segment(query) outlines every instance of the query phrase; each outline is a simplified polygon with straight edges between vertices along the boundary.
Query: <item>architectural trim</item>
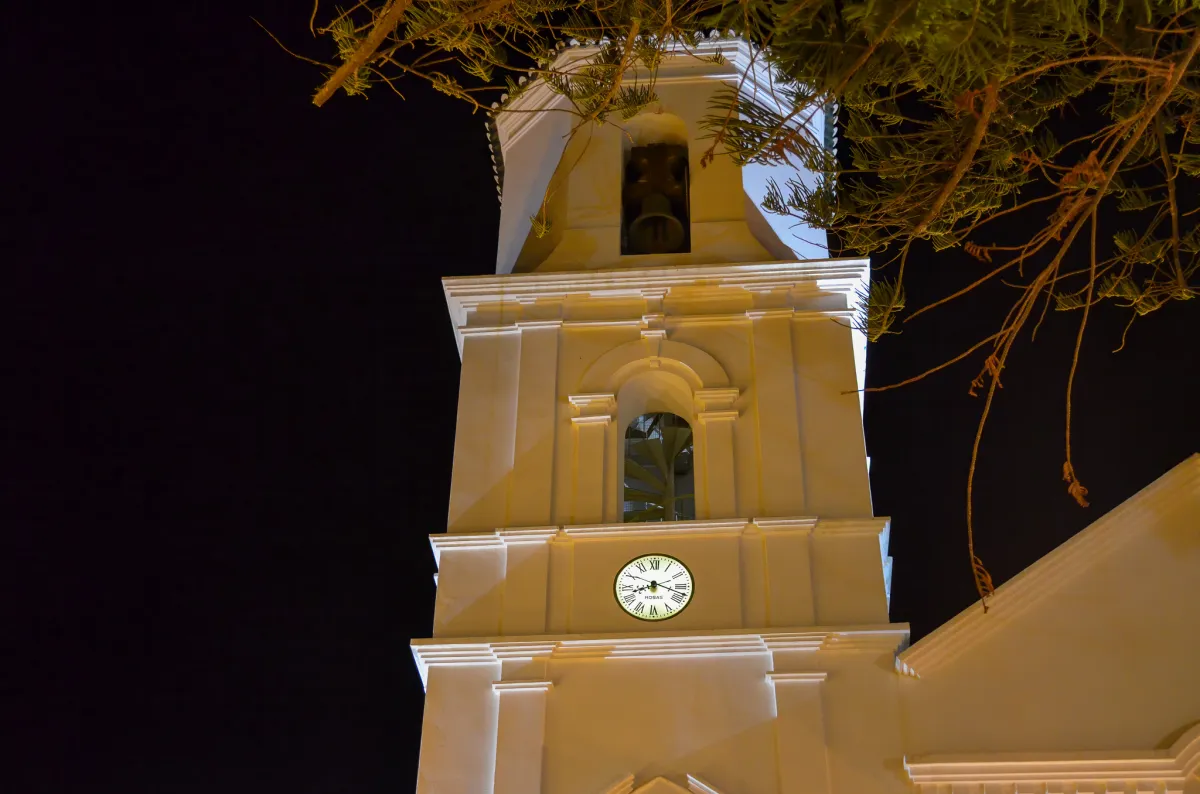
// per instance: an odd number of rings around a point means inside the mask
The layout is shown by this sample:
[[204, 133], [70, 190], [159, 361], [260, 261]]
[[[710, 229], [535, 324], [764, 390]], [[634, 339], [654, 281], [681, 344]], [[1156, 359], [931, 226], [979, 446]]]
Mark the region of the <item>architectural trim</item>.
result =
[[726, 420], [730, 421], [735, 420], [740, 416], [739, 412], [735, 410], [727, 410], [725, 411], [704, 411], [697, 414], [697, 419], [703, 423], [714, 421], [721, 421]]
[[766, 679], [773, 685], [785, 683], [804, 683], [808, 684], [817, 683], [823, 683], [828, 677], [828, 673], [823, 671], [818, 672], [798, 672], [782, 673], [770, 672], [766, 674]]
[[689, 791], [693, 794], [722, 794], [719, 790], [691, 774], [687, 774], [686, 777]]
[[[869, 260], [853, 258], [823, 259], [742, 263], [726, 265], [686, 265], [636, 269], [536, 272], [493, 275], [445, 277], [441, 281], [455, 325], [463, 325], [466, 311], [485, 303], [533, 301], [538, 298], [614, 297], [662, 300], [664, 291], [683, 286], [714, 290], [735, 287], [760, 290], [764, 288], [787, 289], [801, 294], [840, 293], [852, 296], [860, 284], [870, 276]], [[745, 317], [741, 311], [732, 315]]]
[[492, 683], [493, 691], [498, 692], [530, 691], [543, 692], [548, 691], [554, 686], [552, 681], [536, 680], [515, 680], [511, 681], [499, 680]]
[[569, 539], [607, 538], [636, 536], [641, 537], [658, 537], [685, 534], [730, 535], [740, 535], [747, 524], [743, 519], [719, 520], [702, 520], [667, 522], [618, 523], [566, 526], [562, 528], [563, 535]]
[[900, 658], [906, 669], [918, 677], [948, 663], [974, 645], [1022, 615], [1078, 577], [1088, 574], [1097, 558], [1109, 554], [1156, 522], [1153, 517], [1188, 503], [1200, 503], [1200, 454], [1194, 454], [999, 587], [993, 597], [993, 603], [1001, 607], [985, 615], [977, 602], [909, 648]]
[[436, 564], [440, 565], [442, 552], [447, 549], [470, 548], [476, 549], [485, 548], [498, 548], [515, 544], [544, 543], [549, 542], [561, 530], [557, 527], [540, 527], [508, 530], [494, 530], [490, 532], [474, 533], [442, 533], [429, 536]]
[[780, 517], [778, 518], [755, 518], [750, 521], [759, 531], [766, 533], [789, 531], [795, 531], [808, 533], [812, 532], [819, 522], [818, 517]]
[[694, 394], [694, 400], [699, 411], [721, 410], [731, 410], [740, 395], [739, 389], [735, 387], [727, 387], [725, 388], [708, 388], [696, 390]]
[[624, 777], [605, 790], [602, 794], [629, 794], [633, 791], [634, 777], [631, 773]]
[[908, 624], [885, 624], [876, 626], [822, 627], [789, 630], [761, 629], [711, 630], [680, 634], [662, 632], [564, 635], [551, 641], [539, 636], [471, 639], [449, 638], [418, 639], [411, 642], [411, 649], [424, 686], [428, 684], [429, 668], [436, 666], [462, 666], [498, 664], [502, 661], [544, 658], [562, 662], [613, 659], [656, 659], [688, 657], [767, 655], [782, 651], [853, 652], [871, 660], [882, 653], [894, 652], [906, 642], [909, 632]]
[[652, 369], [664, 369], [682, 377], [694, 392], [728, 387], [729, 379], [727, 372], [711, 354], [692, 345], [663, 338], [640, 338], [618, 346], [601, 355], [586, 369], [579, 381], [581, 390], [607, 390], [614, 393], [633, 375]]
[[1054, 791], [1068, 793], [1074, 788], [1103, 792], [1126, 791], [1182, 792], [1186, 779], [1197, 772], [1200, 762], [1200, 724], [1196, 724], [1166, 750], [1061, 754], [993, 754], [977, 756], [954, 755], [918, 757], [904, 762], [910, 779], [924, 791], [942, 790], [942, 786], [950, 785], [956, 793], [961, 791], [976, 794], [997, 784], [1020, 785], [1022, 791]]
[[[445, 549], [466, 548], [496, 548], [519, 543], [545, 543], [555, 539], [567, 541], [621, 537], [662, 537], [693, 534], [722, 535], [739, 535], [756, 532], [771, 533], [790, 532], [811, 533], [821, 536], [867, 534], [879, 535], [884, 562], [888, 562], [887, 550], [890, 527], [890, 518], [856, 519], [819, 519], [814, 517], [704, 519], [669, 522], [611, 523], [555, 526], [514, 529], [502, 529], [470, 533], [442, 533], [429, 535], [436, 563], [440, 565], [441, 554]], [[577, 417], [572, 421], [609, 420], [609, 414], [592, 417]], [[579, 399], [605, 397], [611, 395], [581, 395]], [[602, 399], [589, 404], [603, 404]]]

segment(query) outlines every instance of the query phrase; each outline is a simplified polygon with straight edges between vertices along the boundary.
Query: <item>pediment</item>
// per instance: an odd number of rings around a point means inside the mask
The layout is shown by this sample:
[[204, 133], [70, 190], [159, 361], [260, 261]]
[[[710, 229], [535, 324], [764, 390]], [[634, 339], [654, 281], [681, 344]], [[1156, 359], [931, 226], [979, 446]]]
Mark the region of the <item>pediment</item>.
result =
[[1085, 748], [1150, 748], [1162, 746], [1165, 736], [1200, 717], [1200, 632], [1200, 600], [1195, 597], [1200, 565], [1200, 456], [1192, 456], [997, 589], [987, 614], [975, 605], [899, 655], [899, 669], [917, 678], [903, 687], [908, 724], [906, 748], [910, 755], [1047, 752], [1066, 753]]
[[[1135, 590], [1153, 587], [1153, 579], [1168, 571], [1185, 577], [1200, 570], [1200, 543], [1196, 542], [1195, 522], [1185, 516], [1200, 509], [1200, 455], [1193, 455], [1166, 473], [997, 589], [986, 615], [978, 601], [900, 654], [900, 668], [921, 677], [966, 656], [1007, 626], [1025, 622], [1066, 599], [1080, 603], [1093, 625], [1103, 626], [1106, 608], [1130, 609]], [[1123, 598], [1086, 598], [1086, 583], [1122, 570], [1131, 575], [1117, 579]], [[1153, 573], [1121, 564], [1144, 546]], [[1149, 614], [1144, 619], [1154, 619], [1159, 615]], [[1149, 553], [1161, 552], [1155, 560]]]
[[604, 791], [603, 794], [721, 794], [723, 793], [693, 775], [686, 775], [687, 789], [670, 780], [661, 776], [652, 779], [635, 788], [635, 778], [631, 773]]

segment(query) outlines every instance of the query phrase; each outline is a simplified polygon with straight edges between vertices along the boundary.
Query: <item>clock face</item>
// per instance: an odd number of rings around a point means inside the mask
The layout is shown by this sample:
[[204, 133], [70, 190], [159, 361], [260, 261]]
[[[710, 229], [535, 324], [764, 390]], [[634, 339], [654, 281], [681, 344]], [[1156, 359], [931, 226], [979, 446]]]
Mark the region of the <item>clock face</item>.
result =
[[654, 621], [668, 619], [678, 614], [689, 604], [692, 597], [694, 584], [690, 571], [682, 562], [670, 556], [659, 554], [650, 554], [636, 558], [625, 565], [617, 574], [614, 585], [615, 594], [618, 604], [629, 614], [639, 619]]

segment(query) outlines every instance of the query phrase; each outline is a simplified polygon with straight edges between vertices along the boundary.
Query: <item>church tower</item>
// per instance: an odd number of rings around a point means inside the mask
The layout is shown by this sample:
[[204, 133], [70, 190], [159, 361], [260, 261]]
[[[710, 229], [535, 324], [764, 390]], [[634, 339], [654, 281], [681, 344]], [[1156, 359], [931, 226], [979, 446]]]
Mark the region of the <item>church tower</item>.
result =
[[[855, 296], [870, 274], [867, 260], [828, 259], [823, 236], [761, 213], [769, 167], [738, 168], [727, 156], [700, 165], [708, 144], [699, 125], [715, 92], [729, 85], [768, 96], [745, 43], [713, 38], [667, 56], [658, 73], [656, 105], [632, 119], [569, 133], [573, 116], [549, 111], [563, 98], [536, 82], [497, 115], [492, 137], [503, 203], [496, 275], [443, 280], [462, 365], [447, 532], [430, 536], [439, 571], [433, 637], [411, 644], [426, 691], [418, 786], [420, 794], [665, 794], [691, 791], [730, 794], [858, 794], [902, 787], [895, 654], [907, 641], [907, 626], [889, 623], [888, 521], [872, 514], [861, 414], [866, 342], [851, 326]], [[594, 47], [564, 49], [556, 68], [588, 59]], [[823, 118], [809, 121], [819, 137]]]

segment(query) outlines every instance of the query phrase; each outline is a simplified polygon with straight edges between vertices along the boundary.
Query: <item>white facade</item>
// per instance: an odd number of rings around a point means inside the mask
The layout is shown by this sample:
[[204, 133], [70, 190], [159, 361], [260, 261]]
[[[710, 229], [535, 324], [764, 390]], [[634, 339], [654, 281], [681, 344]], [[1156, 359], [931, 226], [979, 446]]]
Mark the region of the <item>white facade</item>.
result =
[[[1110, 791], [1200, 794], [1195, 775], [1200, 756], [1200, 458], [1191, 459], [998, 591], [990, 614], [974, 608], [906, 651], [908, 626], [888, 622], [888, 520], [872, 515], [861, 419], [863, 340], [849, 326], [854, 293], [870, 273], [866, 260], [797, 259], [754, 206], [754, 176], [722, 159], [691, 170], [692, 251], [651, 256], [619, 255], [620, 140], [599, 128], [589, 148], [562, 153], [559, 113], [500, 115], [505, 175], [498, 276], [444, 280], [463, 360], [448, 531], [431, 537], [439, 569], [433, 637], [412, 643], [427, 694], [417, 790], [423, 794], [667, 794], [671, 792], [858, 794], [920, 790], [935, 794], [1105, 794]], [[622, 524], [624, 430], [635, 417], [654, 410], [675, 413], [694, 429], [696, 520]], [[688, 565], [696, 582], [691, 604], [675, 618], [650, 624], [623, 612], [613, 595], [614, 576], [627, 561], [649, 552], [671, 555]], [[731, 53], [721, 67], [681, 55], [667, 62], [659, 88], [663, 110], [688, 129], [690, 158], [703, 151], [694, 126], [715, 84], [738, 79], [738, 44], [707, 42]], [[528, 225], [557, 170], [556, 233], [536, 239]], [[519, 102], [551, 103], [535, 86]]]

